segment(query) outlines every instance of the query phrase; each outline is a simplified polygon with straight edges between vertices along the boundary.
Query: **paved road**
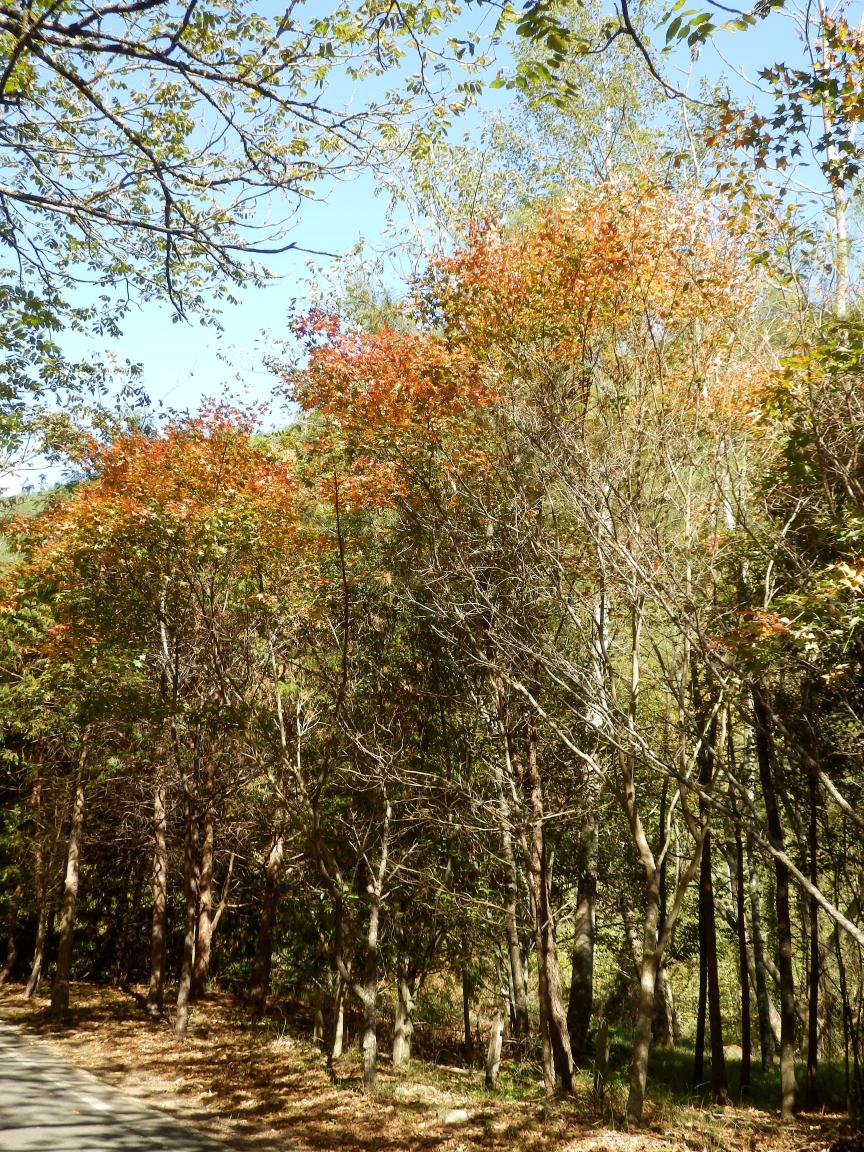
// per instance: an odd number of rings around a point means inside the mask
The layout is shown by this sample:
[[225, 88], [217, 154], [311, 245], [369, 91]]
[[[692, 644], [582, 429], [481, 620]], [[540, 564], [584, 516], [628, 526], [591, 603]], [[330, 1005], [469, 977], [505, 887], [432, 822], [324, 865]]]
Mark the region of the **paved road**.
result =
[[189, 1130], [183, 1123], [146, 1106], [83, 1071], [73, 1067], [26, 1038], [13, 1027], [0, 1023], [0, 1151], [5, 1152], [226, 1152], [228, 1145], [217, 1143]]

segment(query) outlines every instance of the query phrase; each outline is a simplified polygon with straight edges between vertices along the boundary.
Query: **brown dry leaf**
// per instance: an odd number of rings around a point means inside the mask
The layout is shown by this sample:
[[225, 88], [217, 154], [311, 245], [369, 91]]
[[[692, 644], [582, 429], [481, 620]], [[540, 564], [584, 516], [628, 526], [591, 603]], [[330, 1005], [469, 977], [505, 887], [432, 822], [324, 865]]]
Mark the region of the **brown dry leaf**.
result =
[[579, 1098], [544, 1103], [537, 1089], [519, 1101], [482, 1093], [482, 1073], [413, 1062], [408, 1074], [397, 1074], [383, 1061], [376, 1095], [363, 1094], [359, 1054], [350, 1053], [337, 1063], [335, 1083], [329, 1081], [318, 1049], [291, 1032], [290, 1018], [278, 1032], [253, 1025], [233, 997], [215, 992], [195, 1008], [187, 1042], [176, 1043], [168, 1020], [154, 1021], [145, 1016], [142, 992], [128, 992], [80, 983], [73, 986], [70, 1024], [58, 1026], [49, 1022], [44, 998], [25, 1002], [19, 987], [0, 987], [0, 1016], [49, 1044], [60, 1055], [139, 1100], [177, 1115], [196, 1127], [227, 1139], [236, 1149], [361, 1152], [637, 1152], [742, 1152], [748, 1148], [766, 1152], [803, 1152], [828, 1146], [838, 1118], [828, 1118], [818, 1127], [781, 1129], [775, 1118], [752, 1109], [727, 1109], [719, 1126], [716, 1117], [683, 1106], [672, 1124], [665, 1120], [637, 1134], [601, 1128], [587, 1100]]

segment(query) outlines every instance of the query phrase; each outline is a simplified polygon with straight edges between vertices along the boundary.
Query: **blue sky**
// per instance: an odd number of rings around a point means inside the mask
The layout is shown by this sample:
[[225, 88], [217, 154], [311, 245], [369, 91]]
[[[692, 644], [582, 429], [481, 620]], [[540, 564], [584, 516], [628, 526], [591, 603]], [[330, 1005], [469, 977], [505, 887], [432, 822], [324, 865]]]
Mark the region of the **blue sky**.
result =
[[[141, 363], [144, 387], [155, 407], [161, 404], [177, 409], [196, 408], [204, 396], [218, 396], [225, 390], [246, 401], [268, 400], [274, 380], [263, 361], [287, 335], [288, 318], [294, 306], [309, 298], [310, 262], [325, 273], [329, 262], [297, 252], [284, 255], [272, 265], [277, 278], [266, 287], [247, 289], [238, 305], [225, 307], [221, 333], [194, 320], [184, 323], [173, 322], [169, 308], [150, 304], [129, 314], [122, 339], [110, 349], [119, 362]], [[375, 251], [393, 242], [387, 236], [389, 197], [376, 188], [374, 175], [364, 171], [352, 180], [321, 189], [322, 199], [301, 205], [292, 239], [303, 248], [345, 253], [361, 243]], [[790, 18], [781, 14], [745, 33], [719, 35], [717, 46], [707, 45], [699, 61], [692, 65], [685, 55], [662, 62], [674, 83], [687, 84], [685, 69], [690, 70], [689, 88], [696, 90], [699, 76], [715, 79], [732, 68], [741, 68], [752, 78], [766, 64], [794, 58], [800, 51]], [[453, 127], [460, 137], [465, 130], [479, 138], [485, 116], [506, 110], [511, 96], [500, 90], [488, 90], [477, 107]], [[68, 349], [77, 356], [91, 351], [78, 341]], [[705, 5], [693, 0], [684, 7], [700, 10]], [[271, 418], [279, 423], [278, 407]], [[736, 80], [736, 91], [746, 91]]]

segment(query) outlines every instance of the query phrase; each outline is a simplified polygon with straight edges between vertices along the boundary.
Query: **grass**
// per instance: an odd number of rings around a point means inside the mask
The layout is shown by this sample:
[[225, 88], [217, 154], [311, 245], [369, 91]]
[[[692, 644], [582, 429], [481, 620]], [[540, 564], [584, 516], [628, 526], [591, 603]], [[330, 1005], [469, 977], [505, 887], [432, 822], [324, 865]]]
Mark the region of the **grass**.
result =
[[[65, 1058], [148, 1103], [184, 1115], [191, 1125], [228, 1139], [235, 1149], [361, 1152], [499, 1152], [509, 1148], [525, 1152], [717, 1152], [796, 1152], [827, 1148], [844, 1125], [838, 1114], [803, 1115], [793, 1127], [782, 1128], [773, 1109], [778, 1090], [776, 1071], [763, 1074], [754, 1066], [754, 1097], [745, 1105], [719, 1110], [692, 1088], [692, 1051], [653, 1052], [645, 1128], [635, 1133], [622, 1131], [620, 1117], [626, 1097], [628, 1051], [624, 1036], [613, 1037], [607, 1105], [599, 1114], [593, 1098], [590, 1068], [580, 1072], [574, 1097], [545, 1100], [538, 1064], [529, 1058], [505, 1060], [496, 1092], [485, 1092], [482, 1071], [450, 1063], [411, 1062], [407, 1069], [393, 1069], [383, 1057], [377, 1092], [363, 1093], [359, 1055], [353, 1048], [336, 1064], [334, 1080], [328, 1079], [320, 1053], [308, 1040], [307, 1011], [299, 1004], [283, 1003], [265, 1020], [252, 1023], [231, 996], [216, 993], [195, 1008], [188, 1042], [176, 1044], [168, 1020], [149, 1021], [135, 995], [93, 985], [75, 984], [71, 1020], [61, 1028], [49, 1022], [45, 997], [26, 1003], [19, 987], [0, 987], [0, 1014], [56, 1049]], [[468, 1114], [456, 1124], [447, 1122], [458, 1109]], [[735, 1082], [738, 1064], [730, 1060], [730, 1079]], [[837, 1071], [826, 1068], [826, 1085]]]

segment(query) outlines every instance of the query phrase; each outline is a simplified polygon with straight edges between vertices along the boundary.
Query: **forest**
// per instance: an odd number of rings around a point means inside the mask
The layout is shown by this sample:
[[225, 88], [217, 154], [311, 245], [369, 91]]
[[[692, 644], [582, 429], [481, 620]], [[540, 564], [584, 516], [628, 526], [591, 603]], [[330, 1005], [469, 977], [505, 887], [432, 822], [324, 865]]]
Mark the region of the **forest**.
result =
[[[63, 483], [6, 503], [0, 620], [0, 985], [0, 1013], [23, 1011], [66, 1034], [94, 984], [125, 996], [130, 1021], [182, 1054], [217, 1005], [231, 1004], [231, 1030], [288, 1029], [321, 1076], [374, 1100], [436, 1065], [471, 1068], [491, 1101], [526, 1092], [545, 1118], [570, 1108], [612, 1127], [663, 1126], [661, 1096], [724, 1111], [757, 1106], [777, 1120], [864, 1115], [864, 336], [856, 255], [864, 38], [846, 10], [809, 7], [801, 24], [808, 64], [764, 66], [763, 108], [715, 90], [687, 98], [661, 70], [678, 49], [697, 57], [726, 10], [662, 12], [655, 46], [646, 12], [592, 10], [533, 3], [521, 13], [509, 87], [518, 108], [474, 149], [425, 128], [407, 161], [415, 206], [442, 222], [448, 238], [417, 258], [397, 289], [352, 264], [294, 312], [288, 344], [272, 355], [272, 410], [227, 397], [164, 416], [142, 403], [97, 401], [103, 368], [63, 358], [63, 327], [122, 327], [123, 304], [78, 307], [71, 286], [84, 262], [115, 289], [165, 297], [181, 316], [199, 307], [207, 275], [239, 283], [245, 198], [285, 181], [283, 151], [250, 160], [254, 140], [302, 106], [295, 71], [330, 58], [299, 33], [287, 76], [263, 70], [251, 86], [247, 39], [263, 35], [248, 9], [232, 74], [210, 24], [156, 0], [95, 18], [46, 7], [40, 32], [12, 42], [11, 17], [0, 15], [5, 89], [32, 132], [18, 128], [4, 247], [33, 257], [43, 288], [0, 278], [6, 321], [2, 436], [8, 460], [34, 439], [68, 469]], [[201, 174], [191, 101], [171, 115], [163, 151], [145, 145], [143, 120], [214, 77], [238, 103], [206, 92], [252, 167], [232, 172], [216, 144], [209, 185]], [[133, 35], [156, 95], [120, 116], [99, 94], [100, 72], [71, 71], [72, 56], [124, 55]], [[302, 162], [290, 188], [334, 165], [334, 131], [374, 151], [399, 125], [379, 104], [359, 127], [328, 113], [315, 163], [296, 135], [285, 148]], [[68, 117], [96, 109], [81, 147], [91, 167], [76, 185], [48, 99]], [[348, 4], [322, 33], [342, 52], [370, 51], [370, 6], [358, 32]], [[780, 11], [782, 2], [735, 15], [738, 36]], [[422, 39], [442, 16], [419, 5], [407, 31]], [[64, 110], [46, 69], [77, 80]], [[400, 58], [395, 42], [371, 55], [383, 71]], [[810, 155], [807, 197], [788, 174]], [[219, 215], [220, 182], [239, 197]], [[148, 229], [154, 194], [167, 223]], [[617, 121], [600, 140], [598, 109]]]

